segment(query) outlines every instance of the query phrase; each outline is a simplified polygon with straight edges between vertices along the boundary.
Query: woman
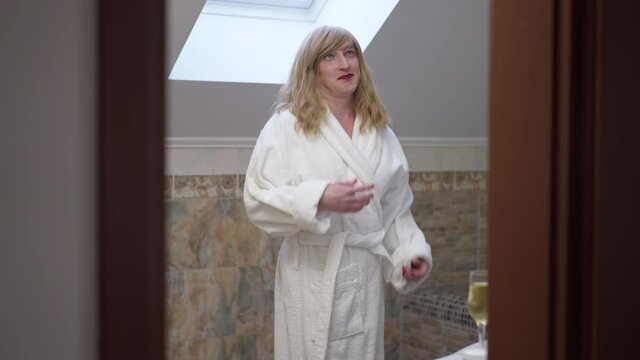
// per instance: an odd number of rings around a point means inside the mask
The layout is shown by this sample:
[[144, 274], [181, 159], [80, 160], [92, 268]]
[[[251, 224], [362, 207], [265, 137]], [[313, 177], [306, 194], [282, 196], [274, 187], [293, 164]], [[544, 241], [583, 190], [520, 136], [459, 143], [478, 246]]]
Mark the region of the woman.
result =
[[255, 147], [245, 179], [244, 200], [248, 215], [254, 224], [268, 233], [285, 237], [276, 266], [274, 355], [276, 360], [327, 359], [384, 359], [384, 313], [383, 280], [390, 282], [402, 293], [415, 289], [426, 277], [432, 264], [430, 248], [409, 211], [413, 198], [409, 187], [407, 162], [397, 138], [387, 124], [387, 116], [376, 92], [358, 42], [347, 30], [335, 27], [320, 27], [308, 35], [298, 51], [289, 80], [281, 89], [275, 113], [262, 130]]

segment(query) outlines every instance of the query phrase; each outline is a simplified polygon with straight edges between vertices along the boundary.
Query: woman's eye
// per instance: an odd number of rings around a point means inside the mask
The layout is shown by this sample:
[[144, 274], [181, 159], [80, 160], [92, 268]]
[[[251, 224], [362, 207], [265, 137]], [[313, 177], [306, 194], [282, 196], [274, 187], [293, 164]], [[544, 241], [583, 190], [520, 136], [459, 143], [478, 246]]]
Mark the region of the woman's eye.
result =
[[356, 54], [355, 50], [347, 50], [346, 52], [345, 50], [345, 55], [349, 56], [351, 57], [356, 55]]
[[333, 53], [328, 53], [322, 56], [322, 60], [329, 60], [333, 59], [334, 55]]

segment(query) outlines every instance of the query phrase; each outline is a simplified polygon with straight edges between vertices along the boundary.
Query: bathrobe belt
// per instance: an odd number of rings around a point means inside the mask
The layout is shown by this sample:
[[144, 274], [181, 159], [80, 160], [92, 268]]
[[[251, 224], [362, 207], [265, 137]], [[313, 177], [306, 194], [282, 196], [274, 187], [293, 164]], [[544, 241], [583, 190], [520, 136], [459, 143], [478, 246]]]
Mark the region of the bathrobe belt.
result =
[[[293, 258], [289, 260], [293, 262], [295, 268], [299, 269], [299, 250], [298, 246], [304, 245], [321, 246], [328, 246], [329, 248], [325, 273], [327, 275], [336, 273], [340, 262], [343, 248], [346, 246], [362, 248], [373, 254], [381, 257], [382, 261], [388, 262], [388, 265], [392, 265], [391, 257], [386, 249], [383, 245], [383, 240], [385, 236], [384, 230], [377, 231], [364, 234], [349, 232], [342, 232], [330, 235], [313, 233], [301, 231], [297, 233], [297, 242], [292, 240], [292, 245], [295, 247], [290, 254]], [[384, 266], [384, 276], [387, 281], [389, 280], [393, 266]]]

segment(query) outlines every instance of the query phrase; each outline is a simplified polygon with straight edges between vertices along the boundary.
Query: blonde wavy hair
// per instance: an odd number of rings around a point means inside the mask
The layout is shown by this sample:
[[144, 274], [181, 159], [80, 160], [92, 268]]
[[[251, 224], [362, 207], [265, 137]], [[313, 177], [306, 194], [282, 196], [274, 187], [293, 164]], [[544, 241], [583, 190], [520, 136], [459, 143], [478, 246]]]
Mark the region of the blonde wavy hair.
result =
[[377, 92], [368, 68], [364, 60], [361, 48], [354, 36], [347, 30], [339, 27], [323, 26], [311, 32], [305, 39], [298, 50], [288, 81], [281, 88], [278, 95], [278, 101], [274, 104], [275, 112], [289, 110], [297, 119], [297, 126], [303, 133], [308, 135], [316, 133], [327, 111], [316, 77], [320, 59], [324, 54], [339, 48], [345, 44], [351, 44], [355, 49], [359, 63], [360, 80], [354, 94], [354, 110], [361, 120], [360, 131], [364, 132], [370, 128], [380, 129], [387, 125], [387, 114]]

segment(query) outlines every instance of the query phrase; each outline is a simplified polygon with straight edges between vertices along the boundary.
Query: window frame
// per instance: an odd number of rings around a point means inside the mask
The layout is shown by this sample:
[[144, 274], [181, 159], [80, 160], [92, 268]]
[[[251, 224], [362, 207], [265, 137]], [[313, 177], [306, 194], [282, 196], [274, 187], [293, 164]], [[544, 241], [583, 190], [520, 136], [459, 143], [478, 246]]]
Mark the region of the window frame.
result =
[[[203, 14], [233, 16], [259, 18], [277, 20], [283, 20], [307, 22], [314, 22], [322, 10], [328, 0], [263, 0], [264, 4], [257, 4], [257, 0], [207, 0], [202, 11]], [[294, 5], [293, 1], [305, 1], [306, 4]]]

